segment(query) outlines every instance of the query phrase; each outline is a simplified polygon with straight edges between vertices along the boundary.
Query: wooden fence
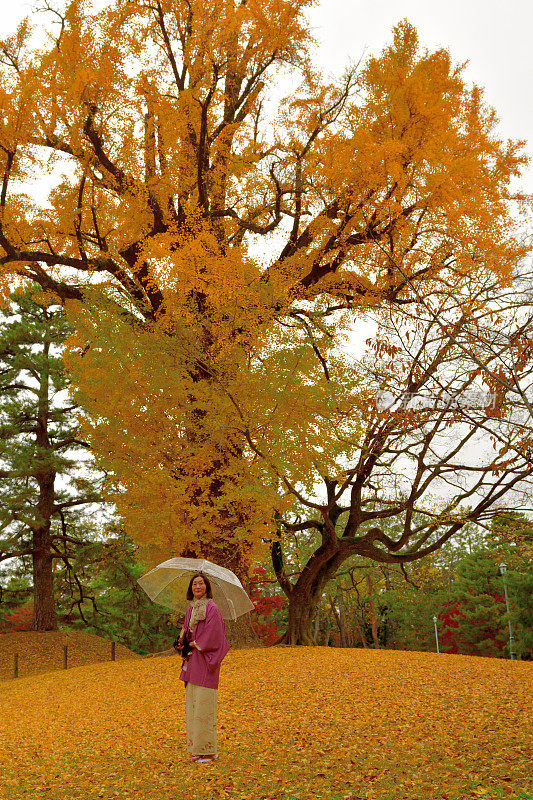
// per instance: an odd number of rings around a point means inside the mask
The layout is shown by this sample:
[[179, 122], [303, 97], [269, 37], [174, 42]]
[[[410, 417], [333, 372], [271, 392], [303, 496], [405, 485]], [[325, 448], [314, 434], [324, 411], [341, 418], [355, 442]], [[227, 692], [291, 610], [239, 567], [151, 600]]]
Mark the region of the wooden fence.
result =
[[[19, 653], [14, 653], [14, 668], [13, 677], [16, 678], [19, 676], [19, 671], [18, 667], [19, 663]], [[63, 668], [66, 669], [68, 668], [68, 645], [63, 645]], [[115, 662], [115, 643], [113, 640], [111, 643], [111, 660]]]

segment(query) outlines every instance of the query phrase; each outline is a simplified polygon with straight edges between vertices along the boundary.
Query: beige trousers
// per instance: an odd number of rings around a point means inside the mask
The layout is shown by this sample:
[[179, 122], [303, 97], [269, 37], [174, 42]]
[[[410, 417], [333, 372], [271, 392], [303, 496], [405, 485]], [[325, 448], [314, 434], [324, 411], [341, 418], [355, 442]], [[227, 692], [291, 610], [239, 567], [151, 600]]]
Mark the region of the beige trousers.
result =
[[195, 685], [188, 682], [186, 688], [186, 723], [187, 751], [194, 755], [212, 755], [217, 756], [216, 716], [217, 712], [217, 689]]

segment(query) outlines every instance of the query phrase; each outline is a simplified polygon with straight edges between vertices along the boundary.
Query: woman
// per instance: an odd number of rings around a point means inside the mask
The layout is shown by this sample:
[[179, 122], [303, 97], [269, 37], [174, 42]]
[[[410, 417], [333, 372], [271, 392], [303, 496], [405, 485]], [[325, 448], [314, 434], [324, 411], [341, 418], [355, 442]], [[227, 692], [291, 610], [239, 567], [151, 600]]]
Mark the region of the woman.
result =
[[196, 573], [190, 580], [186, 598], [193, 601], [186, 612], [184, 625], [180, 633], [180, 647], [185, 637], [193, 650], [184, 662], [180, 677], [185, 683], [186, 693], [186, 717], [187, 749], [197, 764], [217, 760], [216, 719], [217, 692], [221, 662], [230, 648], [225, 635], [225, 624], [218, 606], [213, 602], [210, 581], [201, 573]]

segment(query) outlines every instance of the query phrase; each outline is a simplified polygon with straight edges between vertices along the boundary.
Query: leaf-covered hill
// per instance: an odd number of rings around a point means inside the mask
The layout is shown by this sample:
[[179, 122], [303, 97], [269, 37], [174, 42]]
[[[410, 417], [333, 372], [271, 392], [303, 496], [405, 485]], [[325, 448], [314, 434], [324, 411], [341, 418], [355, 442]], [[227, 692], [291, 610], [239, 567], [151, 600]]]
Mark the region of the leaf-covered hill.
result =
[[532, 664], [494, 659], [412, 652], [353, 649], [289, 647], [231, 650], [223, 663], [218, 694], [218, 763], [194, 765], [185, 750], [185, 687], [179, 680], [181, 658], [127, 660], [94, 664], [3, 682], [0, 691], [0, 771], [3, 799], [88, 800], [122, 798], [145, 800], [174, 800], [181, 797], [286, 800], [342, 800], [463, 800], [470, 797], [515, 799], [530, 791], [528, 777], [530, 769]]
[[[111, 660], [111, 642], [107, 639], [83, 631], [69, 630], [59, 631], [8, 631], [0, 635], [0, 680], [14, 678], [14, 654], [18, 653], [18, 669], [19, 679], [26, 676], [39, 674], [64, 668], [64, 645], [67, 645], [67, 668], [76, 667]], [[115, 660], [138, 659], [143, 658], [122, 644], [116, 643], [115, 650]]]

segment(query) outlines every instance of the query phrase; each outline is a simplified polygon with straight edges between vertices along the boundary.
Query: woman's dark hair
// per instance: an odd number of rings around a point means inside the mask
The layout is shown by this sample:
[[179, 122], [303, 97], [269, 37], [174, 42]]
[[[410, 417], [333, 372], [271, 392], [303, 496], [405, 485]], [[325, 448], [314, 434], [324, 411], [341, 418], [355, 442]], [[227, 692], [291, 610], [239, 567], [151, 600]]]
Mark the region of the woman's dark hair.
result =
[[192, 589], [192, 583], [196, 577], [202, 577], [204, 581], [206, 586], [206, 590], [205, 595], [208, 598], [212, 598], [212, 592], [210, 583], [207, 577], [203, 573], [199, 572], [192, 576], [187, 590], [186, 596], [187, 600], [194, 600], [194, 595]]

